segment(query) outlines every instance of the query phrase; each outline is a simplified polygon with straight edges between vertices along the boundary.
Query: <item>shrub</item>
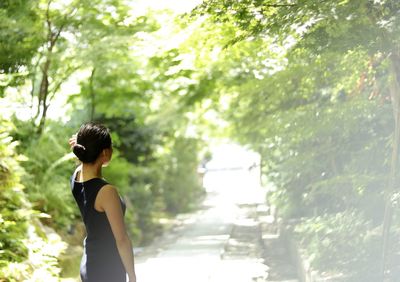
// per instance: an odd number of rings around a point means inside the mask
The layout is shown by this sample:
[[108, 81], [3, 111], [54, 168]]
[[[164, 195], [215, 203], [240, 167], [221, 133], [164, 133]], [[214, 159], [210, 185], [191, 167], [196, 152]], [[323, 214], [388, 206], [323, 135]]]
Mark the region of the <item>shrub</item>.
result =
[[74, 220], [78, 216], [78, 212], [75, 208], [75, 204], [71, 195], [69, 184], [69, 178], [72, 173], [71, 161], [75, 156], [70, 153], [67, 139], [72, 133], [67, 127], [56, 121], [49, 121], [44, 133], [38, 136], [30, 130], [31, 124], [26, 122], [18, 121], [18, 129], [12, 134], [21, 141], [23, 146], [19, 151], [27, 157], [22, 164], [26, 172], [22, 178], [22, 182], [25, 187], [30, 201], [34, 208], [51, 216], [43, 220], [47, 224], [59, 229], [67, 228]]
[[60, 237], [55, 234], [48, 234], [38, 220], [38, 217], [43, 215], [33, 209], [27, 199], [25, 192], [24, 187], [21, 183], [21, 177], [25, 173], [19, 163], [24, 158], [16, 153], [17, 142], [13, 141], [8, 133], [14, 128], [12, 123], [0, 119], [0, 281], [22, 281], [29, 278], [32, 281], [57, 281], [59, 270], [57, 257], [64, 250], [65, 246]]
[[198, 140], [191, 138], [178, 137], [174, 142], [167, 160], [166, 167], [166, 172], [163, 184], [163, 194], [167, 210], [173, 213], [189, 211], [192, 207], [192, 205], [195, 200], [202, 192], [197, 173], [198, 162], [197, 158], [198, 146]]
[[326, 215], [310, 218], [295, 227], [295, 234], [310, 260], [313, 267], [321, 272], [330, 272], [343, 273], [347, 276], [351, 276], [345, 281], [377, 281], [379, 272], [381, 248], [381, 228], [373, 228], [371, 221], [366, 220], [362, 214], [356, 211], [349, 211], [330, 215]]

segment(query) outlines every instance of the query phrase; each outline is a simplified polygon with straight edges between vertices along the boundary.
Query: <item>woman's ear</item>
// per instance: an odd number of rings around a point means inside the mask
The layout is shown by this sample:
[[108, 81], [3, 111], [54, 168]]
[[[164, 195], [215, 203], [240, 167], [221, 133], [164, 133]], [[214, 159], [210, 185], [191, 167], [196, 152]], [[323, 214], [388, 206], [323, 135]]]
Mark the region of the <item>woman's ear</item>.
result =
[[107, 166], [111, 160], [112, 152], [110, 149], [110, 154], [108, 156], [108, 151], [109, 149], [103, 149], [102, 154], [103, 161], [103, 165], [101, 166]]

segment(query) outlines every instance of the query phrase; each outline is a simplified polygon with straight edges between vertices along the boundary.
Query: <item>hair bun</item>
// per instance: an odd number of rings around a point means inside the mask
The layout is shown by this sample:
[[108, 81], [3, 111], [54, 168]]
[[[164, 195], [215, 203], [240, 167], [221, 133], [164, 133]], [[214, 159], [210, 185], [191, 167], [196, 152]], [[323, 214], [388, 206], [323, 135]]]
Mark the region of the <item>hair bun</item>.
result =
[[82, 161], [84, 158], [86, 152], [86, 148], [83, 145], [79, 144], [75, 144], [73, 147], [73, 152], [78, 158], [79, 159]]
[[82, 125], [77, 134], [76, 144], [73, 147], [73, 151], [74, 153], [82, 163], [94, 163], [98, 158], [103, 150], [107, 148], [111, 148], [112, 145], [110, 133], [106, 127], [100, 124], [90, 122]]

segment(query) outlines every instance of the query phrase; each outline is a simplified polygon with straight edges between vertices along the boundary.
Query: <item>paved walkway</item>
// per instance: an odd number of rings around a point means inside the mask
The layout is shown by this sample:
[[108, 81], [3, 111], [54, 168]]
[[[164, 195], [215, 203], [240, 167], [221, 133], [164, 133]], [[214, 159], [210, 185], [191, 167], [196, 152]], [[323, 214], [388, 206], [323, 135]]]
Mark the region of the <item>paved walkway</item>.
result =
[[[198, 212], [191, 214], [180, 216], [180, 224], [137, 255], [136, 262], [138, 281], [142, 282], [169, 281], [178, 282], [182, 281], [220, 282], [224, 281], [237, 282], [269, 281], [271, 270], [265, 259], [271, 251], [265, 249], [264, 245], [271, 239], [276, 241], [276, 236], [266, 236], [263, 241], [262, 226], [259, 221], [259, 214], [267, 215], [265, 204], [265, 191], [258, 185], [253, 173], [246, 169], [236, 169], [234, 170], [218, 170], [209, 172], [206, 178], [207, 196]], [[294, 276], [291, 274], [287, 277], [275, 275], [276, 281], [297, 281], [288, 279]], [[270, 256], [272, 265], [275, 258]]]

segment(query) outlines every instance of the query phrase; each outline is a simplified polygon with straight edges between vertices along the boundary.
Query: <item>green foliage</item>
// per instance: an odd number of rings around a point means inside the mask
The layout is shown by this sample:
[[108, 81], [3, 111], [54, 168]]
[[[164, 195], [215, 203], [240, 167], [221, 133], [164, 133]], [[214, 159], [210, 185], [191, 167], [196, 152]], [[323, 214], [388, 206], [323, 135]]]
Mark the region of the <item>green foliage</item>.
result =
[[[272, 138], [267, 154], [271, 166], [269, 172], [270, 178], [282, 188], [276, 191], [278, 198], [289, 198], [289, 202], [284, 203], [280, 202], [280, 207], [287, 212], [283, 214], [290, 217], [295, 215], [302, 216], [308, 216], [316, 214], [339, 212], [351, 207], [358, 207], [378, 223], [382, 218], [382, 193], [385, 183], [389, 150], [385, 145], [390, 135], [391, 123], [391, 116], [384, 107], [378, 110], [373, 110], [374, 103], [355, 100], [351, 102], [335, 104], [324, 109], [309, 109], [303, 112], [293, 113], [289, 119], [282, 120], [286, 126], [277, 124], [282, 130], [279, 136], [285, 136], [285, 140], [276, 141]], [[374, 203], [369, 203], [371, 199], [375, 199]]]
[[197, 174], [197, 165], [198, 167], [197, 153], [199, 145], [197, 139], [177, 137], [173, 144], [168, 160], [166, 168], [166, 173], [163, 185], [163, 193], [167, 210], [174, 213], [179, 212], [187, 211], [191, 209], [191, 204], [197, 199], [201, 192], [199, 181]]
[[33, 128], [29, 122], [24, 122], [15, 120], [18, 126], [12, 135], [23, 143], [22, 152], [27, 158], [22, 164], [26, 172], [22, 180], [30, 201], [35, 209], [50, 215], [51, 217], [42, 220], [54, 227], [61, 228], [65, 228], [70, 225], [73, 220], [78, 214], [74, 207], [74, 203], [71, 195], [68, 178], [72, 173], [70, 161], [74, 156], [68, 152], [69, 147], [65, 136], [69, 136], [74, 132], [57, 122], [53, 122], [49, 125], [45, 134], [34, 138], [35, 134], [31, 129]]
[[[202, 98], [202, 92], [212, 90], [215, 75], [211, 80], [202, 72], [191, 81], [195, 69], [184, 67], [177, 48], [169, 54], [158, 51], [151, 60], [145, 55], [147, 46], [140, 46], [144, 32], [154, 32], [160, 25], [153, 20], [152, 15], [133, 16], [128, 1], [71, 1], [67, 4], [63, 1], [6, 1], [0, 5], [2, 19], [0, 37], [4, 43], [0, 48], [0, 72], [1, 86], [9, 87], [5, 98], [19, 108], [25, 102], [24, 111], [33, 113], [30, 121], [11, 118], [15, 127], [5, 129], [6, 142], [13, 140], [19, 142], [18, 153], [26, 157], [19, 161], [13, 145], [4, 150], [0, 147], [1, 152], [12, 152], [3, 162], [14, 161], [9, 171], [16, 172], [15, 187], [2, 193], [0, 197], [2, 205], [0, 220], [4, 233], [0, 233], [1, 245], [1, 281], [5, 275], [12, 281], [19, 281], [28, 276], [34, 281], [54, 281], [59, 274], [57, 257], [64, 246], [56, 235], [46, 236], [50, 227], [62, 234], [80, 219], [78, 210], [71, 194], [68, 180], [76, 164], [66, 141], [82, 122], [96, 119], [104, 123], [111, 129], [115, 148], [113, 161], [104, 171], [105, 178], [117, 187], [127, 202], [126, 222], [135, 242], [148, 242], [160, 231], [158, 218], [190, 210], [201, 192], [197, 177], [197, 161], [198, 139], [185, 137], [190, 119], [183, 115], [189, 110], [180, 96], [184, 92]], [[44, 127], [49, 108], [54, 106], [64, 94], [71, 108], [68, 121], [50, 120]], [[81, 88], [75, 93], [70, 93], [69, 85], [71, 81]], [[32, 257], [38, 256], [30, 266], [24, 262]], [[17, 78], [20, 86], [12, 88], [13, 78]], [[26, 172], [19, 177], [18, 168]], [[24, 192], [17, 187], [26, 186]]]
[[[304, 0], [294, 1], [252, 0], [234, 1], [212, 0], [201, 3], [191, 15], [196, 19], [192, 26], [187, 17], [179, 20], [180, 27], [170, 34], [186, 33], [183, 43], [166, 44], [163, 33], [150, 33], [165, 25], [154, 22], [152, 14], [133, 18], [127, 1], [73, 0], [68, 6], [62, 1], [7, 1], [0, 5], [0, 14], [4, 20], [1, 25], [0, 38], [7, 39], [0, 49], [0, 69], [4, 73], [24, 70], [31, 79], [30, 93], [24, 88], [16, 89], [26, 101], [32, 97], [33, 106], [39, 106], [32, 122], [13, 121], [16, 125], [11, 135], [21, 143], [17, 150], [28, 158], [20, 164], [27, 170], [22, 180], [34, 208], [51, 216], [41, 221], [62, 230], [78, 219], [78, 210], [70, 194], [68, 179], [73, 169], [66, 139], [86, 120], [100, 120], [112, 130], [115, 149], [114, 160], [104, 172], [106, 178], [126, 196], [128, 226], [136, 241], [147, 242], [158, 232], [157, 217], [188, 211], [202, 192], [197, 179], [198, 154], [202, 130], [212, 128], [218, 136], [224, 134], [218, 116], [229, 122], [228, 133], [243, 144], [249, 144], [263, 157], [263, 174], [278, 187], [271, 198], [278, 207], [280, 215], [287, 218], [304, 217], [309, 218], [296, 228], [301, 239], [316, 266], [354, 274], [349, 264], [362, 273], [369, 273], [370, 259], [376, 252], [377, 244], [375, 233], [383, 217], [383, 194], [389, 163], [389, 149], [393, 124], [389, 99], [394, 79], [399, 73], [399, 2], [394, 0], [372, 1], [322, 1]], [[61, 93], [67, 95], [71, 120], [66, 123], [52, 121], [39, 136], [34, 128], [40, 116], [46, 117], [47, 108]], [[7, 194], [7, 208], [11, 211], [22, 203], [14, 191]], [[71, 77], [80, 88], [74, 94], [60, 89]], [[6, 225], [10, 232], [23, 233], [29, 225]], [[28, 249], [17, 248], [15, 257], [26, 257]], [[347, 248], [357, 249], [358, 255], [351, 258]], [[9, 85], [8, 76], [1, 76], [2, 85]], [[16, 242], [7, 237], [10, 246]], [[11, 216], [9, 211], [1, 214]]]
[[20, 242], [26, 236], [27, 228], [27, 222], [25, 216], [29, 214], [30, 210], [25, 198], [20, 181], [22, 170], [17, 159], [18, 157], [15, 151], [16, 143], [12, 141], [6, 130], [12, 125], [1, 120], [0, 145], [1, 162], [0, 167], [1, 180], [0, 185], [1, 189], [0, 202], [2, 208], [0, 213], [1, 231], [0, 235], [1, 249], [0, 256], [2, 268], [8, 260], [17, 261], [21, 261], [27, 258], [28, 254], [28, 249]]
[[165, 202], [162, 193], [162, 185], [165, 174], [165, 170], [162, 164], [162, 160], [159, 159], [145, 164], [135, 165], [130, 172], [130, 175], [132, 183], [130, 189], [127, 194], [132, 203], [131, 207], [134, 211], [135, 215], [135, 220], [134, 222], [140, 230], [137, 234], [137, 240], [145, 244], [150, 242], [159, 231], [157, 221], [158, 217], [165, 217]]
[[[301, 67], [300, 62], [304, 57], [297, 55], [292, 57], [285, 69], [259, 81], [248, 78], [251, 88], [245, 84], [234, 89], [240, 93], [249, 93], [253, 95], [239, 95], [234, 98], [232, 110], [227, 115], [233, 122], [232, 132], [244, 143], [251, 143], [254, 149], [260, 152], [264, 161], [264, 175], [278, 187], [270, 199], [277, 206], [281, 217], [309, 217], [309, 224], [322, 215], [332, 217], [350, 210], [356, 209], [361, 219], [368, 219], [374, 228], [382, 222], [384, 207], [383, 193], [387, 180], [390, 139], [393, 125], [390, 105], [383, 99], [379, 101], [369, 101], [361, 95], [357, 97], [346, 93], [354, 93], [357, 75], [363, 67], [362, 63], [358, 64], [353, 61], [353, 66], [344, 67], [344, 62], [337, 68], [332, 68], [330, 72], [322, 73], [320, 69], [325, 69], [333, 57], [327, 57], [325, 62], [320, 58], [313, 60], [307, 67]], [[319, 257], [324, 263], [314, 265], [322, 271], [328, 271], [330, 262], [340, 272], [354, 271], [337, 264], [347, 260], [337, 252], [329, 252], [336, 246], [334, 242], [331, 246], [319, 245], [310, 249], [308, 254]], [[354, 253], [354, 261], [347, 262], [358, 272], [363, 274], [363, 253]], [[338, 232], [345, 228], [357, 230], [353, 225], [337, 222], [330, 227]], [[372, 252], [374, 247], [379, 247], [379, 243], [368, 241], [366, 245], [372, 244], [366, 250]], [[362, 53], [348, 53], [349, 58], [359, 58]], [[330, 223], [322, 221], [318, 228], [328, 227]], [[342, 236], [338, 236], [338, 240], [348, 241]], [[319, 244], [318, 240], [314, 238], [313, 244]], [[355, 281], [363, 281], [359, 275]], [[387, 94], [383, 88], [381, 96]]]
[[0, 273], [0, 281], [22, 281], [28, 279], [35, 281], [54, 281], [59, 273], [58, 262], [57, 258], [65, 247], [58, 235], [46, 232], [38, 220], [39, 216], [43, 216], [33, 209], [26, 196], [24, 187], [21, 183], [21, 178], [25, 174], [19, 162], [25, 160], [16, 151], [17, 142], [13, 141], [8, 132], [15, 129], [12, 123], [0, 119], [0, 192]]
[[238, 2], [218, 0], [204, 1], [191, 13], [195, 16], [207, 14], [211, 16], [213, 21], [219, 23], [223, 22], [234, 23], [237, 28], [236, 36], [232, 39], [233, 43], [249, 38], [267, 35], [278, 39], [283, 42], [297, 39], [302, 47], [311, 47], [316, 53], [327, 48], [334, 48], [341, 51], [361, 46], [382, 51], [395, 50], [399, 43], [398, 30], [399, 19], [395, 16], [400, 8], [398, 1], [394, 0], [374, 1], [335, 1], [317, 2], [310, 0], [279, 2], [268, 0], [247, 0]]
[[362, 215], [355, 211], [347, 210], [348, 211], [329, 215], [319, 216], [304, 221], [296, 227], [295, 232], [301, 243], [311, 261], [312, 266], [318, 269], [323, 269], [328, 272], [344, 273], [345, 277], [344, 281], [378, 281], [379, 276], [380, 234], [380, 229], [373, 229], [372, 225]]
[[38, 5], [37, 1], [28, 1], [30, 0], [17, 1], [5, 0], [0, 5], [0, 16], [2, 20], [0, 24], [0, 40], [2, 43], [0, 47], [0, 67], [1, 73], [12, 73], [20, 71], [22, 66], [25, 66], [29, 64], [31, 59], [35, 54], [39, 45], [43, 40], [38, 12]]
[[113, 138], [113, 144], [120, 152], [125, 159], [131, 163], [136, 164], [145, 164], [153, 159], [157, 145], [161, 144], [160, 135], [163, 133], [158, 131], [160, 130], [154, 126], [142, 124], [142, 120], [136, 117], [136, 115], [126, 117], [124, 116], [113, 116], [109, 118], [103, 116], [96, 119], [100, 122], [106, 125], [114, 135]]
[[[316, 257], [315, 264], [322, 271], [334, 270], [354, 275], [355, 281], [377, 281], [376, 277], [369, 280], [362, 273], [370, 273], [371, 257], [382, 255], [378, 251], [381, 243], [375, 239], [368, 239], [365, 233], [372, 232], [382, 223], [384, 208], [384, 198], [389, 170], [392, 133], [394, 127], [390, 96], [397, 97], [399, 92], [399, 16], [400, 7], [398, 1], [317, 1], [305, 0], [280, 2], [267, 0], [221, 1], [205, 1], [196, 8], [191, 17], [204, 20], [204, 25], [214, 25], [217, 36], [223, 37], [221, 26], [234, 27], [234, 32], [218, 44], [226, 48], [219, 56], [216, 68], [224, 70], [214, 93], [228, 95], [229, 107], [223, 114], [231, 123], [230, 134], [242, 143], [249, 144], [263, 156], [263, 172], [277, 187], [270, 199], [278, 206], [279, 214], [285, 218], [307, 217], [300, 239], [307, 237], [308, 255]], [[328, 242], [323, 243], [312, 234], [324, 235], [332, 234]], [[348, 248], [356, 250], [350, 254]]]

